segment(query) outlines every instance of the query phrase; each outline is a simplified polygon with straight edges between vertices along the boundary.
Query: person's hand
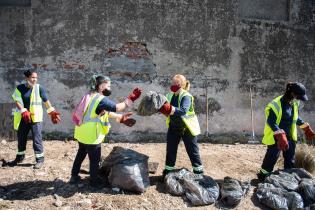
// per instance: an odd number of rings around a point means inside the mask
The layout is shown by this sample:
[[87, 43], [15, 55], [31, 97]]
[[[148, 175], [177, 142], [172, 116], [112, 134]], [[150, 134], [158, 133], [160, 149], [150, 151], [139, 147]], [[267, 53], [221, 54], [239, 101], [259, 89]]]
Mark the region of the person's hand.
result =
[[22, 113], [21, 114], [24, 122], [27, 123], [31, 123], [31, 113], [25, 108], [21, 110]]
[[312, 143], [312, 141], [313, 141], [315, 137], [315, 133], [314, 132], [308, 123], [306, 123], [301, 126], [301, 127], [304, 132], [306, 139], [308, 143]]
[[136, 122], [136, 120], [132, 118], [128, 118], [133, 114], [132, 112], [128, 112], [128, 113], [123, 114], [120, 120], [120, 123], [122, 123], [127, 126], [130, 127], [132, 127]]
[[165, 116], [169, 116], [171, 113], [175, 111], [175, 109], [169, 102], [165, 102], [161, 108], [160, 107], [159, 112], [165, 115]]
[[128, 95], [130, 96], [126, 97], [131, 100], [133, 102], [139, 98], [142, 92], [142, 90], [138, 88], [135, 88], [131, 94]]
[[279, 151], [280, 150], [285, 151], [289, 149], [289, 146], [287, 138], [285, 133], [284, 130], [280, 129], [282, 130], [277, 131], [274, 133], [274, 137], [277, 143]]
[[53, 124], [58, 124], [61, 120], [60, 115], [61, 114], [52, 107], [50, 107], [47, 111], [51, 118], [51, 120]]

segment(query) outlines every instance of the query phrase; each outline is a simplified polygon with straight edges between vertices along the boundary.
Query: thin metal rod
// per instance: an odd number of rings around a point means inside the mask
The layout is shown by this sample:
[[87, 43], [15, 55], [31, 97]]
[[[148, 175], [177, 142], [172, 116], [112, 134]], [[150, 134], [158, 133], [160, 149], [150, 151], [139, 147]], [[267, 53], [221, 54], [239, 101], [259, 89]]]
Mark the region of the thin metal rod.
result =
[[250, 85], [250, 98], [251, 114], [251, 124], [252, 136], [252, 140], [255, 141], [255, 134], [254, 121], [254, 117], [253, 102], [253, 98], [251, 84]]
[[206, 134], [208, 137], [209, 133], [209, 110], [208, 112], [209, 108], [208, 95], [208, 89], [207, 85], [205, 85], [206, 93]]

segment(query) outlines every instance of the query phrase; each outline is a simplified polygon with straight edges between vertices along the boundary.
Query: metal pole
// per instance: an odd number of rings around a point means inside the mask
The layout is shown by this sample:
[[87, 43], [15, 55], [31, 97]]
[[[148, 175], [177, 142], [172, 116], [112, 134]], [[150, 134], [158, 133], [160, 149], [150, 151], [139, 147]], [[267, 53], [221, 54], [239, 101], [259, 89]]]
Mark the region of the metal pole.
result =
[[253, 99], [252, 94], [251, 83], [250, 86], [250, 97], [251, 113], [251, 123], [252, 137], [252, 141], [255, 141], [255, 137], [254, 118], [253, 103]]
[[208, 89], [207, 84], [205, 84], [206, 94], [206, 136], [209, 136], [209, 113], [208, 108], [209, 110], [208, 93]]

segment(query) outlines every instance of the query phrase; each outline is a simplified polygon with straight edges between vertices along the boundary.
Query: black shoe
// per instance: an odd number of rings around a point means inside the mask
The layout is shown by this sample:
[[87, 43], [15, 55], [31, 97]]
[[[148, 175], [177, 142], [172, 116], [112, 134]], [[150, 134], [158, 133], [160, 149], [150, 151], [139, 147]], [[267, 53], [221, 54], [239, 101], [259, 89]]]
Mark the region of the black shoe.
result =
[[170, 173], [171, 172], [173, 171], [171, 170], [164, 169], [162, 175], [163, 181], [165, 179], [166, 175]]
[[194, 174], [203, 175], [205, 173], [202, 171], [193, 171]]
[[260, 172], [261, 173], [257, 173], [257, 177], [259, 181], [260, 182], [264, 182], [266, 177], [269, 175], [265, 174], [264, 174]]
[[34, 166], [33, 168], [36, 169], [41, 169], [43, 167], [44, 163], [45, 162], [37, 162]]
[[89, 183], [91, 187], [98, 189], [102, 189], [104, 186], [104, 182], [99, 178], [95, 179], [91, 179]]
[[18, 163], [22, 163], [25, 157], [25, 155], [17, 155], [15, 159], [12, 161], [7, 162], [3, 162], [3, 166], [5, 166], [14, 167], [18, 165]]
[[69, 181], [70, 184], [75, 184], [79, 182], [80, 180], [81, 182], [81, 177], [78, 175], [72, 175]]

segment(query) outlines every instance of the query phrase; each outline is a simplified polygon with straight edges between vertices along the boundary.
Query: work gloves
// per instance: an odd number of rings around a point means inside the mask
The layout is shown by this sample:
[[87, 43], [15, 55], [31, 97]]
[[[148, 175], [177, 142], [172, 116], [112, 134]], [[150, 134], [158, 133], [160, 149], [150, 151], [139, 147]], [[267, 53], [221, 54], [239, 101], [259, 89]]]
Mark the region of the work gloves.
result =
[[31, 123], [31, 114], [26, 108], [22, 108], [24, 109], [21, 109], [21, 113], [23, 121], [26, 123]]
[[56, 111], [54, 107], [49, 107], [51, 108], [47, 109], [47, 113], [50, 115], [52, 123], [55, 124], [57, 124], [61, 121], [60, 114], [58, 111]]
[[275, 132], [274, 133], [274, 139], [276, 140], [278, 147], [279, 150], [285, 151], [289, 149], [289, 146], [287, 138], [284, 130], [281, 129]]
[[132, 112], [128, 112], [128, 113], [123, 114], [121, 120], [120, 118], [120, 123], [122, 123], [127, 126], [130, 127], [132, 127], [136, 122], [136, 120], [132, 118], [128, 118], [133, 114]]
[[169, 102], [165, 102], [163, 106], [159, 109], [159, 112], [165, 115], [166, 116], [168, 116], [174, 113], [175, 109], [176, 108], [172, 106]]
[[304, 132], [306, 139], [308, 143], [311, 143], [314, 138], [315, 138], [315, 134], [314, 132], [308, 123], [305, 123], [299, 127], [304, 131]]
[[127, 98], [126, 98], [124, 102], [125, 102], [125, 103], [129, 108], [133, 103], [133, 102], [139, 98], [142, 92], [143, 91], [139, 88], [135, 88], [132, 93], [131, 92]]

